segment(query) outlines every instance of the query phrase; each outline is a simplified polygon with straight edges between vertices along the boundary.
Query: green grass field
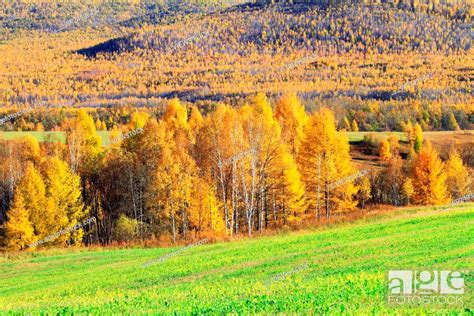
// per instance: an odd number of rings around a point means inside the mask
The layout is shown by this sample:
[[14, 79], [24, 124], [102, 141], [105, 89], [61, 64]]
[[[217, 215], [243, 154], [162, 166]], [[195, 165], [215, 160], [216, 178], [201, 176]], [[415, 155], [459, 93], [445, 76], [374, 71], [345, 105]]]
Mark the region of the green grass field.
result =
[[[470, 130], [464, 130], [462, 131], [429, 131], [423, 132], [424, 138], [429, 140], [433, 143], [452, 143], [454, 140], [458, 143], [472, 142], [474, 139], [474, 131]], [[401, 142], [408, 142], [406, 134], [402, 132], [367, 132], [348, 132], [349, 141], [352, 143], [361, 142], [366, 134], [371, 134], [379, 142], [387, 138], [391, 135], [396, 135]]]
[[349, 142], [353, 143], [356, 142], [361, 142], [364, 138], [365, 135], [369, 134], [373, 135], [376, 139], [380, 141], [388, 137], [393, 134], [394, 135], [398, 136], [399, 140], [404, 142], [408, 140], [407, 139], [406, 135], [402, 132], [348, 132]]
[[[44, 142], [51, 138], [51, 141], [59, 141], [65, 144], [66, 136], [64, 132], [53, 132], [31, 131], [24, 131], [4, 132], [0, 131], [0, 139], [11, 140], [15, 139], [19, 139], [27, 135], [31, 135], [40, 142]], [[102, 138], [102, 145], [107, 145], [109, 141], [109, 136], [111, 132], [107, 131], [97, 131], [98, 135]]]
[[[399, 210], [350, 223], [306, 231], [225, 243], [207, 244], [186, 248], [168, 249], [164, 248], [99, 250], [53, 250], [32, 254], [21, 254], [11, 258], [2, 257], [0, 261], [0, 313], [30, 314], [171, 314], [276, 313], [361, 314], [424, 314], [438, 311], [423, 307], [404, 308], [388, 306], [386, 302], [388, 269], [472, 269], [474, 262], [474, 203], [448, 208], [424, 208]], [[466, 286], [471, 288], [463, 297], [465, 306], [444, 311], [450, 314], [473, 314], [473, 297], [472, 286], [474, 279], [472, 273], [466, 278]], [[166, 260], [142, 267], [146, 263], [172, 253]], [[282, 273], [287, 275], [281, 280]]]

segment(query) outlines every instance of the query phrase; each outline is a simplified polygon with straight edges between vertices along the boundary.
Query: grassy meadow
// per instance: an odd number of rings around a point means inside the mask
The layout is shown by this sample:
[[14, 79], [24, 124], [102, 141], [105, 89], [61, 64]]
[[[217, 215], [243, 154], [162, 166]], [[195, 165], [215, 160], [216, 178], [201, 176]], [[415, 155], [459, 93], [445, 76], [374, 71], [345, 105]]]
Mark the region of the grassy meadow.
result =
[[[427, 131], [423, 132], [424, 137], [434, 143], [444, 144], [449, 143], [457, 142], [459, 143], [472, 142], [474, 137], [474, 131], [470, 130], [464, 130], [462, 131]], [[408, 140], [405, 133], [401, 132], [371, 132], [363, 131], [361, 132], [348, 132], [349, 142], [354, 143], [360, 142], [363, 140], [365, 135], [373, 135], [378, 142], [386, 138], [387, 138], [391, 135], [396, 135], [401, 142], [408, 142]]]
[[0, 314], [92, 314], [96, 315], [125, 314], [220, 314], [286, 313], [349, 314], [367, 315], [374, 314], [414, 314], [439, 313], [456, 315], [473, 313], [472, 272], [465, 284], [472, 287], [464, 296], [465, 306], [447, 310], [430, 310], [425, 307], [395, 308], [386, 304], [388, 269], [398, 270], [422, 268], [431, 269], [468, 269], [474, 267], [474, 203], [454, 206], [402, 209], [365, 218], [352, 223], [343, 223], [303, 231], [236, 241], [229, 243], [202, 244], [187, 248], [154, 248], [50, 250], [38, 253], [3, 256], [0, 260]]
[[[66, 139], [66, 133], [59, 131], [50, 131], [52, 132], [44, 131], [10, 131], [6, 132], [0, 131], [0, 139], [9, 140], [14, 140], [19, 139], [27, 135], [34, 137], [39, 142], [53, 141], [57, 141], [65, 143]], [[109, 142], [109, 137], [112, 132], [106, 131], [97, 131], [97, 134], [101, 137], [102, 145], [106, 146]]]

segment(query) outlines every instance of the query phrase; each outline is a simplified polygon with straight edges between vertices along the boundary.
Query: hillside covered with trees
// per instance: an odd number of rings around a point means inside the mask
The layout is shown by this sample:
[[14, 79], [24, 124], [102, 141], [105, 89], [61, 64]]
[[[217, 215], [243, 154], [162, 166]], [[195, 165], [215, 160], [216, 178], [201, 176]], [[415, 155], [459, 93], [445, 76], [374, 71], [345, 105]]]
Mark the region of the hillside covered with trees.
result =
[[[473, 69], [470, 8], [452, 7], [449, 12], [413, 11], [390, 5], [354, 5], [329, 8], [300, 4], [261, 7], [250, 5], [211, 7], [182, 3], [177, 7], [152, 7], [124, 2], [118, 7], [77, 5], [74, 16], [67, 19], [62, 7], [57, 10], [57, 25], [39, 25], [23, 30], [0, 46], [0, 100], [7, 106], [25, 107], [34, 103], [47, 107], [115, 107], [120, 106], [163, 107], [166, 101], [175, 97], [195, 103], [204, 111], [219, 101], [242, 106], [248, 96], [265, 91], [273, 100], [288, 92], [297, 93], [308, 111], [316, 110], [320, 104], [339, 112], [351, 107], [343, 116], [357, 120], [362, 130], [401, 130], [400, 122], [393, 122], [388, 112], [403, 113], [405, 119], [412, 116], [428, 130], [449, 129], [442, 122], [453, 113], [461, 129], [470, 129], [473, 123], [472, 92]], [[34, 9], [31, 19], [44, 21], [48, 6], [44, 3]], [[107, 22], [99, 19], [111, 10], [116, 10], [117, 20]], [[363, 112], [374, 108], [384, 109], [370, 118]], [[3, 21], [4, 26], [18, 28], [19, 21]], [[12, 5], [8, 14], [19, 11], [19, 5]], [[158, 19], [155, 12], [161, 12], [164, 20]]]
[[[473, 141], [455, 142], [436, 147], [423, 138], [423, 131], [459, 131], [474, 129], [472, 19], [470, 6], [463, 2], [455, 6], [433, 5], [410, 7], [394, 4], [344, 4], [328, 7], [298, 3], [287, 5], [260, 5], [238, 1], [7, 1], [0, 10], [0, 196], [0, 244], [6, 249], [23, 249], [82, 244], [109, 244], [119, 242], [187, 242], [199, 237], [226, 238], [315, 225], [372, 208], [410, 205], [437, 205], [459, 201], [472, 191]], [[2, 132], [43, 131], [64, 132], [65, 143], [51, 134], [41, 143], [31, 136], [13, 140], [2, 139]], [[347, 131], [400, 131], [405, 139], [388, 134], [380, 140], [368, 133], [358, 144], [349, 143]], [[99, 132], [110, 132], [109, 145], [102, 146]], [[47, 239], [55, 231], [64, 232], [56, 238]], [[372, 164], [359, 163], [368, 157]], [[77, 227], [70, 231], [60, 230], [66, 227]]]

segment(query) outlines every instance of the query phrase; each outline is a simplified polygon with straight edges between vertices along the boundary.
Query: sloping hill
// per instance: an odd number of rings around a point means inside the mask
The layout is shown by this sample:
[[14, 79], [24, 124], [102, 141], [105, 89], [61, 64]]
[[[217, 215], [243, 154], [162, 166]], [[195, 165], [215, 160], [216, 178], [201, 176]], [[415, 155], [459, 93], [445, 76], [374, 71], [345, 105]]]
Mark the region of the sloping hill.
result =
[[[249, 55], [256, 52], [262, 52], [279, 54], [296, 50], [306, 50], [317, 52], [319, 56], [336, 53], [340, 54], [350, 52], [367, 53], [371, 52], [386, 53], [417, 52], [426, 53], [468, 51], [472, 46], [472, 41], [469, 36], [469, 27], [471, 20], [467, 15], [460, 20], [436, 13], [402, 10], [390, 5], [345, 5], [340, 7], [327, 9], [314, 5], [300, 4], [263, 7], [243, 5], [207, 14], [197, 13], [188, 15], [186, 19], [175, 18], [173, 23], [166, 23], [162, 19], [154, 22], [160, 26], [151, 31], [138, 32], [79, 50], [80, 54], [93, 57], [100, 53], [118, 53], [149, 49], [158, 51], [163, 54], [169, 52], [171, 47], [175, 51], [196, 54], [222, 53], [232, 55]], [[186, 45], [176, 45], [191, 38]]]
[[[453, 15], [421, 11], [404, 10], [388, 4], [372, 5], [351, 5], [327, 9], [314, 5], [301, 4], [263, 7], [243, 4], [226, 7], [246, 0], [227, 0], [225, 9], [198, 10], [190, 12], [191, 8], [163, 10], [159, 7], [133, 9], [103, 8], [98, 11], [82, 9], [68, 20], [58, 11], [63, 20], [51, 26], [53, 32], [20, 32], [16, 38], [0, 46], [0, 97], [7, 105], [22, 104], [27, 100], [74, 100], [76, 106], [109, 107], [125, 104], [159, 106], [161, 101], [176, 97], [207, 108], [220, 101], [239, 106], [246, 102], [246, 98], [260, 91], [276, 97], [286, 92], [297, 92], [309, 110], [322, 101], [327, 105], [347, 108], [355, 104], [372, 108], [372, 100], [385, 107], [393, 101], [405, 111], [416, 107], [401, 102], [419, 100], [426, 106], [439, 102], [437, 106], [462, 108], [471, 102], [471, 85], [474, 75], [472, 40], [469, 35], [472, 19], [466, 14]], [[373, 124], [366, 130], [378, 130], [393, 123], [391, 119], [380, 124]], [[44, 59], [49, 61], [51, 70], [44, 71]], [[417, 114], [408, 112], [407, 118]], [[467, 116], [459, 114], [457, 120]], [[460, 124], [463, 129], [471, 127]]]
[[61, 1], [47, 0], [37, 1], [23, 0], [11, 1], [7, 0], [2, 2], [0, 9], [0, 30], [42, 30], [46, 32], [62, 32], [86, 26], [101, 25], [115, 21], [120, 17], [121, 24], [129, 26], [146, 23], [153, 23], [158, 24], [167, 21], [179, 20], [179, 16], [195, 13], [207, 12], [243, 2], [246, 0], [163, 0], [151, 2], [119, 0], [111, 2], [107, 1], [85, 1], [77, 0]]
[[[21, 313], [90, 313], [95, 314], [138, 313], [170, 314], [174, 312], [190, 314], [305, 312], [336, 314], [418, 314], [428, 311], [425, 307], [398, 309], [386, 305], [387, 275], [389, 269], [468, 269], [474, 266], [474, 204], [457, 206], [404, 210], [348, 224], [339, 225], [325, 229], [226, 243], [171, 249], [145, 249], [56, 251], [23, 256], [14, 259], [2, 258], [0, 262], [1, 287], [0, 292], [0, 312], [14, 311]], [[464, 296], [465, 306], [451, 309], [452, 313], [472, 313], [473, 294], [472, 289], [474, 279], [471, 273], [465, 281], [470, 290]]]
[[[469, 34], [471, 18], [454, 18], [436, 13], [418, 12], [402, 10], [387, 4], [373, 5], [350, 5], [328, 9], [306, 4], [297, 4], [289, 6], [256, 7], [243, 5], [205, 15], [193, 13], [176, 23], [166, 23], [135, 30], [127, 34], [75, 50], [91, 63], [108, 61], [122, 72], [115, 81], [124, 85], [130, 79], [129, 87], [141, 82], [140, 97], [178, 98], [193, 102], [205, 100], [239, 103], [248, 95], [263, 91], [274, 95], [283, 91], [298, 91], [305, 100], [347, 98], [389, 101], [395, 98], [404, 99], [408, 98], [436, 100], [448, 96], [458, 101], [470, 97], [468, 84], [472, 81], [473, 72], [470, 61], [462, 61], [472, 54], [472, 40]], [[407, 82], [416, 82], [420, 90], [399, 92], [400, 86]], [[444, 77], [436, 80], [420, 80], [431, 73]], [[125, 89], [138, 92], [137, 88]]]

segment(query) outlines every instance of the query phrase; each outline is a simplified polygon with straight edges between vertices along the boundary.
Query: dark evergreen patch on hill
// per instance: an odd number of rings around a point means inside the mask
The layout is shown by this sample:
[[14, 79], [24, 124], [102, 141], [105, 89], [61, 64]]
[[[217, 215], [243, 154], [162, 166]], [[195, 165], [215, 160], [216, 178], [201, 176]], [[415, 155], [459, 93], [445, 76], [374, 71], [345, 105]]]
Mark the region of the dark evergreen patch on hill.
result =
[[[216, 51], [223, 53], [244, 55], [250, 51], [261, 51], [275, 48], [290, 51], [298, 48], [318, 51], [323, 54], [351, 52], [362, 52], [397, 53], [411, 51], [426, 53], [431, 52], [453, 52], [467, 50], [473, 46], [469, 33], [471, 19], [455, 19], [435, 13], [417, 12], [399, 9], [390, 5], [353, 5], [322, 9], [318, 6], [305, 4], [258, 7], [254, 6], [245, 6], [208, 14], [193, 14], [181, 20], [174, 16], [174, 21], [160, 21], [161, 25], [151, 32], [134, 33], [127, 36], [111, 40], [92, 47], [82, 49], [78, 52], [90, 57], [102, 53], [117, 53], [142, 49], [151, 49], [163, 52], [177, 44], [181, 50], [187, 50], [189, 45], [178, 44], [192, 41], [194, 54]], [[209, 34], [198, 42], [199, 34]]]

